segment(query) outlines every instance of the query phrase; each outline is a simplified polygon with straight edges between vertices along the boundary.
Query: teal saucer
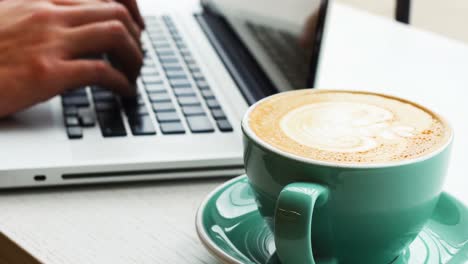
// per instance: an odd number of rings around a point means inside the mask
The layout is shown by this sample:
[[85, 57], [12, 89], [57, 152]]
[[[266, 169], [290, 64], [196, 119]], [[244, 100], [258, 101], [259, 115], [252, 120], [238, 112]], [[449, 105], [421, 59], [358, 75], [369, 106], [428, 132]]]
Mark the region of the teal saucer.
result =
[[[246, 176], [242, 175], [227, 182], [213, 191], [201, 205], [197, 213], [196, 226], [199, 237], [208, 250], [225, 263], [252, 263], [267, 264], [280, 263], [275, 254], [274, 238], [258, 212], [256, 204]], [[433, 215], [417, 238], [393, 264], [457, 264], [468, 263], [468, 209], [461, 203], [447, 193], [443, 193]], [[318, 264], [330, 264], [335, 262], [331, 260], [318, 260]]]

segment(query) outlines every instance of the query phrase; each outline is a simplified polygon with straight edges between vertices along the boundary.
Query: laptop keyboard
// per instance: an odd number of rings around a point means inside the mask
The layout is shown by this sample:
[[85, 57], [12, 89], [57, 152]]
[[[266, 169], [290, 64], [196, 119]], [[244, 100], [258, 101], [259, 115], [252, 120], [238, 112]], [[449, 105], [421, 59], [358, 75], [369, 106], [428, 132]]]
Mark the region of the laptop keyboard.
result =
[[309, 66], [311, 54], [310, 50], [306, 50], [298, 45], [297, 37], [288, 32], [279, 30], [269, 27], [248, 22], [247, 27], [252, 34], [283, 74], [286, 78], [293, 88], [306, 88], [308, 75], [309, 75]]
[[[215, 95], [212, 91], [196, 61], [189, 50], [170, 16], [152, 17], [146, 17], [146, 32], [151, 42], [143, 42], [144, 62], [140, 76], [144, 89], [139, 89], [136, 98], [123, 98], [102, 87], [85, 87], [68, 92], [62, 95], [63, 112], [67, 134], [70, 139], [78, 139], [83, 137], [83, 130], [98, 124], [103, 137], [122, 137], [130, 135], [141, 136], [156, 135], [158, 129], [164, 135], [194, 133], [213, 133], [219, 131], [224, 133], [234, 131]], [[156, 56], [154, 60], [152, 50]], [[127, 131], [126, 122], [130, 131]]]

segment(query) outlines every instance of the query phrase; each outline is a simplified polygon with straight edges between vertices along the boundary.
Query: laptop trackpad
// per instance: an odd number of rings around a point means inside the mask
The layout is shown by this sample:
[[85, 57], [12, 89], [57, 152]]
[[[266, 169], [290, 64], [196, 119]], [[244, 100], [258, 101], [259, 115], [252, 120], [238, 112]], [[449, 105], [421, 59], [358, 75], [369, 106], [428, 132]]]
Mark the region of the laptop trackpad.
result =
[[26, 165], [30, 162], [44, 165], [50, 163], [51, 159], [56, 161], [62, 161], [70, 157], [70, 152], [68, 146], [68, 139], [64, 130], [63, 121], [61, 114], [60, 99], [55, 98], [47, 102], [42, 103], [20, 112], [8, 118], [0, 119], [0, 142], [2, 142], [2, 149], [9, 150], [0, 152], [0, 159], [2, 163], [11, 165], [20, 164]]

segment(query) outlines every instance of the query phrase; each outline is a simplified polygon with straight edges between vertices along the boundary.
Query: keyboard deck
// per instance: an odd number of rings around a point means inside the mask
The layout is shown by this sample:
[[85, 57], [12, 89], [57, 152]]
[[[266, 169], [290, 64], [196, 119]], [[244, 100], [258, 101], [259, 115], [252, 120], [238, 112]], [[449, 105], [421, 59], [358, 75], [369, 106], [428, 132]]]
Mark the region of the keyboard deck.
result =
[[[83, 138], [83, 130], [94, 126], [98, 123], [103, 137], [121, 137], [126, 136], [130, 133], [134, 136], [155, 136], [159, 130], [163, 135], [194, 133], [214, 133], [218, 131], [224, 133], [232, 132], [233, 128], [197, 63], [176, 26], [170, 16], [152, 17], [146, 17], [146, 33], [151, 41], [143, 42], [144, 62], [140, 77], [144, 87], [138, 90], [137, 98], [124, 98], [103, 87], [85, 87], [73, 90], [62, 95], [63, 112], [67, 134], [70, 139], [78, 139]], [[126, 128], [124, 122], [128, 122], [129, 132]]]
[[308, 75], [309, 75], [309, 66], [311, 54], [311, 50], [300, 47], [296, 36], [288, 32], [261, 25], [248, 22], [247, 27], [264, 50], [284, 75], [293, 88], [306, 88]]

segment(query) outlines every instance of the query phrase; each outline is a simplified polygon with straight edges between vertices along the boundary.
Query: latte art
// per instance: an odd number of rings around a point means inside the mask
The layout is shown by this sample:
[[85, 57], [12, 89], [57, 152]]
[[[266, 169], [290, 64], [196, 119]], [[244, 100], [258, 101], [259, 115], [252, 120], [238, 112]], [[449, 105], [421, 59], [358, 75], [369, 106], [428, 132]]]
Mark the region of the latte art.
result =
[[[414, 127], [398, 125], [392, 122], [394, 117], [393, 113], [383, 108], [368, 104], [345, 102], [327, 102], [302, 106], [286, 114], [281, 121], [281, 128], [288, 137], [303, 145], [320, 150], [336, 152], [361, 152], [370, 150], [378, 146], [380, 141], [391, 140], [404, 145], [407, 140], [403, 138], [413, 136]], [[431, 120], [427, 117], [427, 124], [430, 126]]]
[[346, 163], [369, 163], [398, 161], [422, 156], [436, 149], [442, 144], [448, 140], [448, 134], [443, 122], [432, 113], [412, 103], [394, 98], [368, 93], [352, 92], [299, 90], [292, 92], [288, 92], [273, 96], [263, 101], [254, 108], [249, 116], [249, 126], [256, 135], [268, 144], [290, 153], [312, 159]]

